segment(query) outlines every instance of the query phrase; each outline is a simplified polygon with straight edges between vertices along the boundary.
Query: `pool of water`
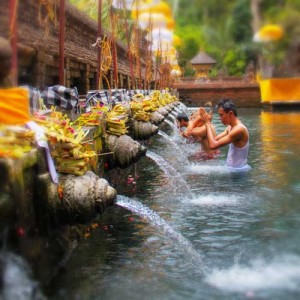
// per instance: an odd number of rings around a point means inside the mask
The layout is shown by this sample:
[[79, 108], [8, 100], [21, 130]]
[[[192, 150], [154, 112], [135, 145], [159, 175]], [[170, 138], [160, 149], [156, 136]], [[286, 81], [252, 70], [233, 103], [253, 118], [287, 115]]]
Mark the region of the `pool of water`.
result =
[[[203, 161], [196, 154], [200, 145], [188, 143], [167, 123], [160, 128], [162, 132], [145, 143], [150, 152], [133, 166], [123, 170], [116, 170], [110, 173], [109, 181], [118, 191], [118, 204], [108, 209], [91, 228], [91, 232], [74, 251], [62, 270], [48, 288], [48, 296], [53, 299], [228, 299], [300, 299], [300, 293], [300, 134], [300, 114], [291, 112], [276, 113], [252, 109], [239, 109], [239, 115], [250, 131], [250, 147], [249, 160], [252, 170], [245, 174], [231, 174], [224, 167], [227, 149], [222, 149], [219, 159]], [[215, 113], [214, 120], [218, 133], [224, 128]]]

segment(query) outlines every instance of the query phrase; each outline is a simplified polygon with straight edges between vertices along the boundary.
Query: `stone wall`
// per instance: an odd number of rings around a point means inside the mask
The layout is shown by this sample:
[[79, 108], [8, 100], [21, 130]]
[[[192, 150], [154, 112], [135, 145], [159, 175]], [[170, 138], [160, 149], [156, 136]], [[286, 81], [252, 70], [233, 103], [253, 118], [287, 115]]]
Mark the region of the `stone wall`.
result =
[[[56, 7], [56, 22], [48, 21], [44, 26], [43, 23], [47, 14], [44, 6], [40, 6], [41, 1], [35, 0], [23, 0], [18, 2], [17, 26], [18, 52], [19, 84], [29, 84], [38, 88], [42, 89], [47, 86], [58, 84], [59, 52], [59, 14], [58, 7]], [[85, 94], [87, 90], [96, 89], [97, 53], [97, 48], [92, 46], [96, 42], [97, 36], [97, 23], [89, 18], [66, 1], [65, 25], [65, 86], [70, 87], [76, 86], [80, 94]], [[119, 88], [127, 88], [130, 83], [130, 69], [127, 54], [127, 49], [121, 42], [117, 42], [117, 47]], [[9, 38], [9, 1], [2, 1], [1, 5], [0, 26], [0, 35]], [[112, 77], [112, 73], [113, 65], [106, 76], [112, 89], [113, 88]], [[107, 86], [107, 81], [103, 80], [104, 87]], [[109, 35], [107, 31], [102, 34]]]
[[182, 85], [177, 87], [179, 94], [180, 100], [185, 104], [190, 107], [203, 105], [205, 102], [210, 101], [215, 105], [221, 98], [232, 98], [238, 107], [261, 107], [261, 102], [260, 89], [257, 83], [231, 84], [227, 82], [222, 84], [204, 84], [185, 87]]

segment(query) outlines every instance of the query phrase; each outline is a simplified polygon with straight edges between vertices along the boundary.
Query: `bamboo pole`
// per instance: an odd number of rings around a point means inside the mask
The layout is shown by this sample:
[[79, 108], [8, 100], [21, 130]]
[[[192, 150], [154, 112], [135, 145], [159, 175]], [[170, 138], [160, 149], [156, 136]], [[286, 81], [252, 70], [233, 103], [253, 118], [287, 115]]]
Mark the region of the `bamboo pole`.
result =
[[17, 20], [18, 4], [18, 0], [10, 0], [9, 3], [9, 13], [10, 19], [9, 17], [10, 23], [9, 22], [10, 30], [10, 40], [12, 51], [12, 57], [11, 74], [12, 84], [14, 85], [18, 85], [18, 63], [17, 42]]
[[134, 89], [140, 88], [139, 85], [141, 79], [140, 76], [141, 76], [140, 72], [141, 68], [140, 63], [140, 50], [139, 31], [139, 25], [138, 27], [139, 19], [139, 10], [140, 0], [136, 0], [136, 16], [135, 29], [134, 27], [135, 33], [135, 45], [136, 49], [135, 66], [135, 72], [136, 76], [135, 85]]
[[[151, 36], [150, 40], [147, 40], [146, 45], [146, 57], [145, 74], [144, 85], [144, 89], [148, 89], [148, 72], [150, 72], [151, 64], [151, 49], [149, 49], [151, 46], [152, 42], [152, 38]], [[152, 30], [152, 20], [151, 16], [152, 14], [150, 12], [148, 23], [148, 29], [150, 33]]]
[[[102, 48], [100, 47], [98, 48], [97, 49], [97, 76], [96, 89], [98, 90], [102, 88], [102, 67], [101, 69], [102, 62], [101, 64], [102, 58]], [[102, 0], [98, 0], [98, 27], [97, 38], [98, 42], [101, 38], [102, 36]], [[99, 41], [98, 44], [99, 46]]]
[[65, 85], [64, 66], [64, 62], [65, 54], [64, 50], [65, 46], [65, 0], [60, 0], [59, 17], [59, 84], [64, 86]]
[[117, 89], [118, 87], [118, 74], [117, 57], [117, 50], [116, 39], [114, 35], [113, 40], [113, 72], [114, 88]]
[[[131, 47], [130, 45], [131, 43], [129, 33], [128, 23], [126, 15], [125, 16], [125, 29], [126, 35], [127, 45], [129, 52], [128, 50], [128, 55], [130, 71], [130, 81], [131, 79], [130, 86], [127, 88], [132, 89], [133, 89], [134, 75], [133, 63], [133, 59], [131, 54], [130, 51]], [[125, 11], [125, 1], [123, 0], [122, 5], [123, 3], [123, 8]]]
[[115, 25], [115, 21], [113, 11], [113, 7], [111, 3], [110, 6], [110, 19], [111, 23], [112, 39], [112, 50], [113, 68], [113, 85], [116, 90], [118, 87], [118, 78], [117, 59], [117, 48], [116, 44]]
[[[140, 30], [138, 26], [137, 27], [137, 32], [136, 30], [137, 38], [137, 54], [138, 52], [137, 61], [138, 59], [137, 63], [138, 71], [139, 81], [138, 83], [139, 89], [142, 89], [142, 69], [140, 53], [141, 47], [140, 48], [141, 44], [140, 42], [141, 37]], [[138, 24], [139, 16], [139, 7], [137, 10], [137, 22]]]

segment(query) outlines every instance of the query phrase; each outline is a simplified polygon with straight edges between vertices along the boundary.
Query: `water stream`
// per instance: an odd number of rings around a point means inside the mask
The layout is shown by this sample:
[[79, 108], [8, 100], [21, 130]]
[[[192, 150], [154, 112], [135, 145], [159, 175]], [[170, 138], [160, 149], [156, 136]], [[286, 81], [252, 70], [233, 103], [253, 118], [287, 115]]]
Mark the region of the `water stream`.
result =
[[[109, 181], [123, 196], [118, 196], [117, 205], [110, 208], [97, 220], [98, 225], [87, 239], [81, 242], [65, 264], [63, 271], [50, 283], [48, 295], [50, 299], [168, 299], [177, 300], [190, 299], [205, 300], [209, 299], [238, 300], [243, 299], [298, 300], [300, 296], [300, 156], [300, 114], [291, 112], [280, 113], [266, 112], [256, 109], [239, 109], [239, 116], [249, 129], [250, 137], [249, 163], [253, 169], [247, 174], [230, 174], [223, 168], [227, 150], [223, 149], [219, 158], [205, 161], [194, 159], [187, 164], [181, 156], [187, 159], [199, 149], [199, 145], [188, 143], [180, 138], [172, 139], [182, 151], [178, 151], [175, 146], [166, 147], [166, 138], [162, 146], [160, 138], [155, 137], [147, 144], [148, 154], [135, 165], [123, 170], [117, 170], [118, 178], [113, 173]], [[218, 132], [224, 128], [215, 113], [213, 120]], [[116, 179], [130, 176], [134, 176], [135, 184]]]
[[2, 294], [4, 300], [43, 300], [47, 299], [42, 295], [38, 283], [32, 279], [32, 277], [29, 266], [27, 264], [21, 257], [14, 254], [3, 251], [0, 255], [0, 261], [2, 273], [3, 278], [1, 278], [2, 284], [1, 288]]
[[146, 154], [146, 156], [150, 158], [156, 163], [158, 167], [162, 169], [167, 176], [175, 185], [179, 184], [181, 189], [183, 186], [186, 190], [186, 192], [191, 193], [190, 189], [187, 183], [183, 178], [181, 174], [170, 164], [167, 161], [157, 154], [149, 150], [148, 150]]
[[193, 245], [178, 232], [177, 232], [164, 220], [154, 211], [150, 209], [144, 205], [140, 202], [123, 196], [118, 196], [116, 204], [129, 210], [136, 214], [140, 217], [144, 218], [149, 221], [150, 224], [161, 231], [166, 239], [169, 241], [171, 241], [176, 248], [181, 250], [184, 255], [185, 256], [199, 267], [199, 272], [200, 274], [205, 272], [204, 264], [200, 255], [194, 248]]
[[166, 133], [160, 130], [158, 131], [158, 135], [159, 135], [165, 139], [169, 144], [177, 150], [182, 157], [183, 160], [184, 158], [187, 164], [188, 162], [187, 158], [182, 154], [184, 154], [182, 149], [177, 145], [175, 141], [173, 141], [171, 137]]
[[178, 132], [179, 132], [179, 131], [176, 125], [174, 124], [176, 123], [174, 123], [168, 119], [164, 119], [164, 123], [168, 124], [173, 131], [173, 133]]

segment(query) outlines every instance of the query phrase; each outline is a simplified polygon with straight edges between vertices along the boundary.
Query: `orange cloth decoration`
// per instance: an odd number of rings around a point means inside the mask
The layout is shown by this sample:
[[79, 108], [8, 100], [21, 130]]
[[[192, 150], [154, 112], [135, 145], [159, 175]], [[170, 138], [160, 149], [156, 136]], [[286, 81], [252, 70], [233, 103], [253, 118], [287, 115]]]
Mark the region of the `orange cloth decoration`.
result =
[[275, 78], [271, 79], [261, 80], [259, 82], [261, 93], [261, 99], [263, 103], [282, 102], [287, 102], [285, 103], [291, 102], [300, 101], [300, 78]]
[[23, 125], [29, 121], [30, 116], [29, 93], [27, 89], [18, 87], [14, 87], [16, 88], [0, 89], [0, 124], [13, 125]]

